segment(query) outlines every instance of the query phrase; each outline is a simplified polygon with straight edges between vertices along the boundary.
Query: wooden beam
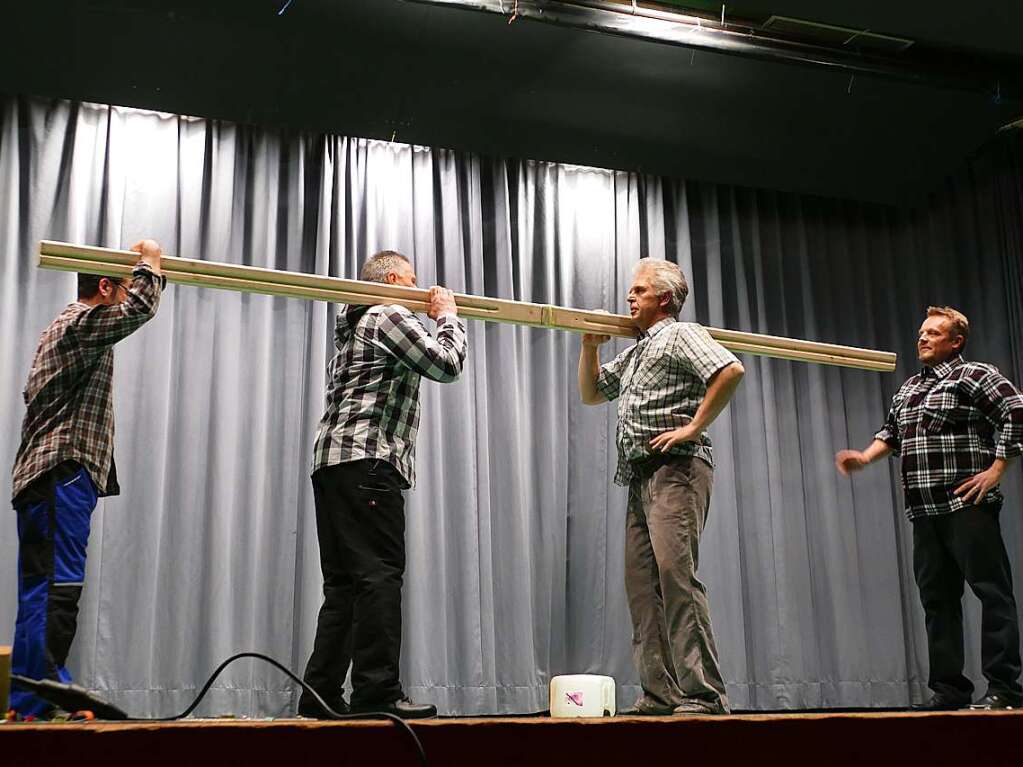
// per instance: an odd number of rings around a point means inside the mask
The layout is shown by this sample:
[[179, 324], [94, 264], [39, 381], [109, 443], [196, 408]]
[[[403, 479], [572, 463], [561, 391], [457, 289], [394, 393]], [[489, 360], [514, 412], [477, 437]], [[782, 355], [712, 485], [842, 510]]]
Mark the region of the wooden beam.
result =
[[[417, 312], [426, 312], [428, 290], [363, 281], [168, 256], [163, 256], [160, 267], [170, 283], [351, 304], [398, 304]], [[570, 331], [636, 338], [636, 331], [630, 317], [598, 311], [574, 309], [547, 305], [461, 294], [454, 294], [460, 317]], [[890, 352], [738, 331], [708, 328], [710, 335], [731, 351], [792, 360], [889, 372], [895, 369], [896, 355]], [[139, 257], [134, 252], [42, 240], [40, 247], [39, 266], [50, 269], [118, 276], [129, 276]]]

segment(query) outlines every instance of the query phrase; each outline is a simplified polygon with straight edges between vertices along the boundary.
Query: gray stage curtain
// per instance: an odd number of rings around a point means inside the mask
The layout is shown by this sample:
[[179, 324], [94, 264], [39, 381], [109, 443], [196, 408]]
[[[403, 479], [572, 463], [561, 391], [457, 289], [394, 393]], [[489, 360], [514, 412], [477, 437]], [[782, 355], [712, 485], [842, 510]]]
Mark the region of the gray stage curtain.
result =
[[[175, 255], [351, 277], [374, 250], [394, 247], [412, 256], [420, 281], [476, 294], [622, 311], [632, 265], [642, 254], [676, 260], [692, 280], [684, 318], [719, 326], [895, 350], [901, 355], [898, 374], [888, 375], [748, 357], [745, 384], [712, 429], [719, 463], [702, 561], [729, 692], [738, 708], [902, 705], [922, 694], [926, 655], [894, 462], [847, 481], [833, 471], [835, 450], [868, 444], [897, 385], [913, 371], [913, 341], [926, 303], [954, 303], [974, 321], [974, 356], [1020, 373], [1019, 242], [1006, 235], [1013, 177], [1004, 164], [973, 169], [916, 212], [547, 163], [506, 161], [377, 141], [253, 129], [217, 122], [66, 102], [8, 98], [0, 102], [0, 463], [6, 495], [24, 407], [19, 397], [39, 333], [73, 295], [74, 277], [34, 267], [35, 240], [48, 238], [122, 247], [150, 235]], [[155, 320], [116, 348], [117, 456], [125, 493], [99, 503], [90, 544], [87, 582], [71, 665], [79, 681], [137, 715], [167, 715], [183, 708], [219, 661], [237, 650], [261, 650], [300, 671], [311, 645], [321, 586], [308, 469], [330, 346], [331, 306], [293, 300], [170, 286]], [[544, 709], [551, 674], [589, 672], [615, 676], [622, 706], [637, 694], [623, 584], [624, 491], [610, 483], [615, 461], [613, 407], [584, 408], [574, 392], [579, 339], [566, 333], [469, 322], [470, 360], [458, 384], [424, 386], [418, 486], [408, 497], [408, 563], [402, 672], [407, 691], [451, 714], [527, 712]], [[295, 687], [270, 667], [244, 660], [224, 673], [200, 712], [274, 716], [293, 710]], [[12, 635], [16, 605], [14, 514], [0, 515], [0, 637]], [[1012, 557], [1020, 565], [1020, 468], [1005, 483], [1012, 504], [1004, 519]], [[970, 601], [969, 672], [979, 679], [977, 612]]]

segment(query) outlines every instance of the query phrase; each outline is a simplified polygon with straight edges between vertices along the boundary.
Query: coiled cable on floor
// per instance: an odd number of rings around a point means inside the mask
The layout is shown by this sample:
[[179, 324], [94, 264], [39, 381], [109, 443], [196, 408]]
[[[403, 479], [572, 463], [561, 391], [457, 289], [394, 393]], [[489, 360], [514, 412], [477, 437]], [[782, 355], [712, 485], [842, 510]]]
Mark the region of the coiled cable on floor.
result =
[[419, 739], [410, 726], [399, 717], [387, 712], [369, 712], [357, 714], [341, 714], [333, 710], [316, 691], [286, 667], [271, 657], [257, 652], [240, 652], [222, 662], [208, 679], [198, 694], [186, 709], [175, 716], [151, 718], [131, 717], [120, 709], [99, 698], [80, 686], [48, 680], [36, 680], [16, 674], [11, 674], [11, 680], [14, 685], [33, 692], [53, 704], [71, 711], [88, 709], [101, 718], [112, 721], [156, 722], [176, 721], [185, 718], [196, 709], [222, 671], [231, 663], [241, 658], [255, 658], [260, 659], [276, 667], [310, 694], [332, 720], [339, 721], [373, 718], [385, 718], [397, 725], [413, 742], [422, 767], [428, 767], [425, 752]]
[[339, 721], [362, 719], [369, 717], [378, 717], [390, 720], [410, 738], [415, 747], [422, 767], [428, 767], [427, 759], [421, 742], [410, 726], [398, 716], [385, 712], [370, 712], [363, 714], [341, 714], [333, 710], [317, 692], [285, 666], [269, 656], [255, 652], [241, 652], [230, 657], [221, 663], [209, 678], [196, 697], [186, 709], [175, 716], [159, 718], [130, 718], [129, 721], [173, 721], [182, 719], [192, 713], [198, 706], [222, 671], [231, 663], [241, 658], [257, 658], [269, 663], [281, 671], [313, 697], [331, 719]]

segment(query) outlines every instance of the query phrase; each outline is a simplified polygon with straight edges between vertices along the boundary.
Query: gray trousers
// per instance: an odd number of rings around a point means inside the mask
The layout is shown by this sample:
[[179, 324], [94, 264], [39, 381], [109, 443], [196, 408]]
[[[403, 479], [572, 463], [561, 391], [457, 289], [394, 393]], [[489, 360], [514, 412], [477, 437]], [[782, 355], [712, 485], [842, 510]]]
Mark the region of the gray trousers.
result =
[[700, 539], [707, 517], [714, 470], [700, 458], [668, 456], [638, 468], [641, 473], [630, 482], [626, 527], [625, 573], [627, 594], [633, 626], [633, 654], [645, 695], [664, 705], [677, 705], [685, 699], [698, 699], [729, 708], [714, 641], [705, 586], [696, 578]]

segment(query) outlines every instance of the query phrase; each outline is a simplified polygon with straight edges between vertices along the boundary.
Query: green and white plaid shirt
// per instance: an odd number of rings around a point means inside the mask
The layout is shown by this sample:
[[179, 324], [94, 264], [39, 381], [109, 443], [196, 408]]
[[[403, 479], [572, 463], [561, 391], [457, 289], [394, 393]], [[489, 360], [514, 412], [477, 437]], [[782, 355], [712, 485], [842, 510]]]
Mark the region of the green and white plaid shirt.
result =
[[419, 391], [421, 377], [443, 383], [455, 381], [462, 372], [467, 353], [466, 329], [455, 314], [438, 318], [436, 338], [431, 337], [419, 318], [406, 308], [395, 305], [347, 306], [336, 316], [335, 345], [338, 352], [330, 364], [325, 411], [318, 428], [314, 448], [313, 473], [324, 467], [370, 458], [385, 460], [396, 468], [409, 488], [415, 484], [415, 447], [420, 416]]
[[[617, 431], [618, 465], [614, 480], [617, 484], [628, 485], [633, 476], [633, 464], [652, 457], [649, 443], [652, 437], [690, 422], [706, 394], [708, 380], [721, 369], [738, 361], [734, 355], [714, 340], [702, 325], [665, 318], [642, 333], [638, 342], [601, 367], [596, 384], [598, 389], [609, 401], [619, 399]], [[695, 455], [713, 466], [712, 442], [704, 431], [699, 442], [686, 442], [675, 445], [667, 453], [675, 455]]]

